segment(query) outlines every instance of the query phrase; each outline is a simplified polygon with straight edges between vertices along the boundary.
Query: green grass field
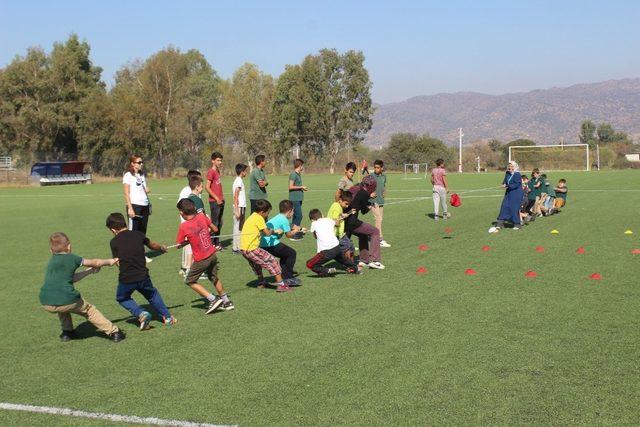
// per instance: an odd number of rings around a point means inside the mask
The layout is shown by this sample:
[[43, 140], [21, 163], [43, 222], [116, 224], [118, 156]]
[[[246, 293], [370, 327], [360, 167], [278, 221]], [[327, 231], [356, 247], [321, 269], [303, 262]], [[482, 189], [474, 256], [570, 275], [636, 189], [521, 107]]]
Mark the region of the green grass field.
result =
[[[156, 258], [149, 266], [153, 280], [180, 323], [168, 331], [155, 321], [153, 330], [142, 332], [115, 300], [117, 268], [106, 268], [76, 285], [83, 295], [129, 334], [124, 342], [114, 345], [77, 317], [73, 318], [84, 339], [61, 344], [58, 319], [39, 308], [38, 293], [49, 256], [47, 236], [56, 230], [69, 233], [75, 253], [87, 257], [109, 257], [110, 232], [103, 225], [108, 212], [124, 210], [120, 184], [0, 189], [1, 261], [4, 276], [0, 288], [3, 305], [0, 401], [130, 415], [241, 425], [430, 424], [638, 424], [640, 401], [640, 296], [638, 281], [640, 255], [630, 253], [639, 245], [640, 172], [636, 171], [549, 174], [553, 181], [565, 176], [570, 189], [567, 207], [558, 215], [539, 219], [519, 232], [486, 233], [502, 202], [499, 189], [462, 194], [463, 206], [453, 209], [451, 221], [435, 223], [425, 215], [434, 209], [431, 200], [410, 200], [432, 195], [427, 180], [402, 180], [400, 175], [390, 175], [383, 235], [393, 246], [383, 250], [384, 271], [367, 270], [363, 275], [322, 279], [311, 277], [303, 262], [316, 251], [313, 237], [289, 244], [296, 249], [303, 286], [285, 295], [248, 286], [255, 279], [245, 260], [226, 251], [220, 255], [221, 278], [236, 306], [236, 311], [205, 316], [197, 295], [181, 283], [178, 250]], [[174, 202], [184, 180], [151, 181], [154, 209], [148, 234], [153, 240], [172, 244], [179, 224]], [[309, 188], [303, 208], [328, 209], [339, 176], [304, 176]], [[0, 411], [0, 424], [71, 425], [105, 425], [83, 419]], [[460, 192], [500, 185], [501, 174], [450, 175], [451, 186]], [[285, 199], [285, 177], [271, 177], [270, 201]], [[231, 209], [227, 209], [223, 233], [231, 229]], [[524, 278], [527, 270], [536, 270], [538, 278]], [[594, 271], [602, 275], [600, 282], [588, 279]], [[464, 275], [466, 268], [476, 269], [477, 276]], [[232, 180], [227, 178], [223, 185], [227, 193]], [[429, 272], [416, 274], [421, 265]], [[574, 253], [582, 245], [587, 253]]]

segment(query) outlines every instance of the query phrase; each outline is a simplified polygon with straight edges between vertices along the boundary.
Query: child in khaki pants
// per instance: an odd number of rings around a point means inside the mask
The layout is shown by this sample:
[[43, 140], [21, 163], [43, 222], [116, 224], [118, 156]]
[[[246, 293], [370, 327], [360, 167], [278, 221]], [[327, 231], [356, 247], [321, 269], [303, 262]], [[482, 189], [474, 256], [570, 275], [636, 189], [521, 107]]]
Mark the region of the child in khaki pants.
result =
[[[84, 300], [73, 284], [90, 274], [99, 271], [100, 267], [113, 265], [119, 260], [115, 259], [85, 259], [71, 253], [71, 244], [65, 233], [57, 232], [51, 235], [49, 239], [52, 256], [47, 267], [44, 284], [41, 289], [39, 296], [40, 302], [45, 310], [51, 313], [57, 313], [61, 323], [62, 331], [60, 339], [66, 342], [76, 337], [71, 316], [71, 312], [87, 318], [98, 330], [104, 332], [113, 342], [118, 342], [125, 338], [125, 334], [121, 331], [91, 304]], [[74, 272], [81, 265], [94, 268], [80, 273]]]

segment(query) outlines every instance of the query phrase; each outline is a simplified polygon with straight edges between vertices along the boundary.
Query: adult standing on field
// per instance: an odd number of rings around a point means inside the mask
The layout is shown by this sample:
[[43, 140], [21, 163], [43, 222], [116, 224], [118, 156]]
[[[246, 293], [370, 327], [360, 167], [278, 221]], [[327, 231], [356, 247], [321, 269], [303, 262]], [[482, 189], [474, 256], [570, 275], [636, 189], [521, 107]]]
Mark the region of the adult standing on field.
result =
[[126, 205], [126, 210], [129, 221], [128, 226], [129, 230], [135, 230], [146, 234], [148, 222], [148, 218], [151, 214], [151, 205], [148, 198], [148, 194], [150, 190], [147, 184], [146, 178], [142, 171], [144, 163], [140, 155], [131, 155], [129, 161], [128, 169], [125, 173], [122, 180]]
[[211, 222], [217, 227], [218, 231], [213, 233], [214, 238], [213, 242], [218, 252], [222, 249], [218, 236], [220, 235], [223, 223], [223, 217], [225, 202], [221, 182], [221, 171], [223, 160], [223, 155], [218, 152], [213, 152], [211, 156], [211, 167], [208, 172], [207, 175], [206, 189], [209, 195], [209, 202], [211, 214]]
[[447, 194], [449, 191], [446, 175], [445, 163], [443, 159], [440, 158], [436, 160], [436, 166], [431, 173], [431, 182], [433, 186], [434, 219], [436, 222], [439, 218], [439, 208], [442, 207], [442, 216], [445, 220], [451, 216], [447, 210]]
[[266, 155], [259, 155], [255, 157], [255, 166], [250, 175], [250, 189], [249, 194], [251, 213], [256, 212], [256, 202], [261, 199], [267, 200], [268, 198], [266, 188], [268, 184], [264, 170], [266, 163]]
[[505, 193], [498, 217], [496, 226], [489, 229], [490, 233], [498, 232], [504, 225], [506, 221], [512, 222], [514, 230], [519, 230], [521, 222], [520, 217], [520, 208], [524, 194], [522, 186], [522, 180], [517, 162], [511, 161], [508, 165], [502, 185], [505, 189]]

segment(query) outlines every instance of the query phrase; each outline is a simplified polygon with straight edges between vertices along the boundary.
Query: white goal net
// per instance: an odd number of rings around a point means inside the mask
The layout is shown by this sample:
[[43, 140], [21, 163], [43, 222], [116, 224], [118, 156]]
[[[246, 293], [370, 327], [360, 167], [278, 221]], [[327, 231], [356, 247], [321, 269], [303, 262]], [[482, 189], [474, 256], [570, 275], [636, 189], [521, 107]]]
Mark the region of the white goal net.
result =
[[423, 179], [427, 178], [428, 174], [428, 163], [408, 163], [404, 165], [404, 179]]
[[509, 161], [516, 161], [522, 171], [529, 171], [534, 168], [538, 168], [545, 171], [560, 171], [562, 170], [589, 171], [591, 166], [589, 148], [588, 144], [564, 144], [560, 145], [518, 146], [513, 146], [509, 147]]

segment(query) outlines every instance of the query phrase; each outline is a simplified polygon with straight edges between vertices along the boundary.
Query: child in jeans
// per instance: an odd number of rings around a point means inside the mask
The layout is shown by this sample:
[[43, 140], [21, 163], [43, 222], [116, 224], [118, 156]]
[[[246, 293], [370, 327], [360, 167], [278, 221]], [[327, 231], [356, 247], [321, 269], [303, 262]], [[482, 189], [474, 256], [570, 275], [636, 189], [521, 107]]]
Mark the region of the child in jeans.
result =
[[[193, 262], [185, 277], [184, 281], [194, 292], [207, 299], [209, 303], [204, 314], [209, 314], [220, 308], [226, 311], [233, 310], [235, 307], [228, 297], [218, 277], [218, 262], [216, 252], [216, 248], [211, 241], [210, 232], [216, 232], [217, 228], [207, 216], [201, 213], [197, 213], [195, 204], [189, 199], [184, 199], [178, 202], [177, 207], [185, 222], [180, 225], [176, 239], [176, 243], [181, 247], [187, 244], [191, 246], [193, 254]], [[197, 282], [204, 273], [216, 289], [219, 296], [215, 296], [204, 287]]]
[[152, 318], [151, 314], [140, 307], [131, 296], [136, 291], [143, 295], [161, 317], [164, 325], [168, 327], [176, 323], [176, 319], [171, 315], [158, 290], [153, 285], [145, 261], [145, 246], [151, 249], [166, 252], [166, 247], [152, 241], [141, 232], [128, 230], [124, 216], [119, 213], [111, 213], [106, 220], [106, 227], [114, 234], [114, 238], [110, 241], [110, 246], [113, 256], [119, 259], [119, 282], [116, 294], [116, 301], [138, 319], [141, 330], [149, 329], [149, 325]]
[[236, 176], [232, 186], [233, 204], [233, 240], [232, 251], [235, 255], [240, 253], [240, 242], [241, 232], [245, 221], [246, 209], [246, 201], [245, 188], [243, 179], [247, 174], [248, 165], [244, 164], [236, 164], [235, 168]]
[[543, 192], [547, 195], [542, 205], [542, 210], [545, 215], [552, 215], [554, 212], [553, 208], [556, 196], [554, 188], [550, 183], [547, 178], [547, 174], [542, 174], [541, 177], [544, 183], [544, 188]]
[[255, 212], [251, 214], [245, 222], [241, 239], [240, 248], [243, 255], [259, 279], [258, 288], [266, 288], [266, 283], [262, 271], [263, 268], [267, 269], [275, 278], [277, 285], [277, 292], [287, 292], [294, 289], [283, 282], [281, 266], [277, 259], [267, 251], [259, 247], [261, 236], [270, 236], [273, 234], [283, 234], [283, 229], [278, 229], [272, 230], [267, 227], [265, 220], [268, 216], [272, 208], [270, 203], [264, 199], [257, 199], [254, 203]]
[[308, 268], [321, 277], [325, 277], [336, 272], [336, 268], [328, 268], [323, 265], [328, 262], [334, 260], [347, 267], [347, 272], [354, 274], [359, 272], [358, 268], [353, 261], [345, 257], [342, 249], [335, 233], [336, 222], [329, 218], [323, 218], [319, 209], [312, 209], [309, 214], [311, 225], [310, 229], [317, 241], [317, 252], [315, 256], [308, 260], [306, 264]]
[[[297, 255], [296, 251], [292, 248], [282, 243], [281, 238], [283, 236], [274, 233], [269, 236], [262, 236], [259, 247], [279, 259], [284, 283], [289, 286], [300, 286], [302, 281], [294, 276], [294, 267]], [[266, 224], [268, 229], [274, 230], [281, 229], [287, 237], [292, 238], [296, 233], [300, 232], [300, 228], [296, 224], [290, 225], [289, 221], [294, 217], [295, 213], [294, 203], [289, 200], [282, 200], [279, 205], [279, 209], [280, 213], [269, 220]]]
[[434, 219], [437, 221], [439, 217], [438, 215], [440, 206], [442, 206], [442, 216], [444, 220], [451, 216], [447, 210], [447, 201], [448, 185], [444, 160], [440, 158], [436, 160], [436, 168], [432, 169], [431, 178], [431, 182], [433, 186]]
[[[55, 232], [49, 238], [50, 249], [52, 256], [47, 266], [44, 282], [39, 294], [40, 303], [46, 311], [57, 314], [61, 324], [62, 332], [59, 337], [64, 343], [77, 337], [74, 330], [71, 313], [83, 316], [99, 330], [103, 332], [114, 342], [119, 342], [125, 338], [124, 333], [104, 316], [91, 304], [84, 300], [73, 284], [92, 273], [98, 272], [102, 266], [112, 266], [118, 262], [117, 258], [107, 259], [86, 259], [71, 253], [71, 244], [66, 234], [59, 232]], [[75, 273], [76, 269], [81, 266], [93, 268], [80, 273]]]

